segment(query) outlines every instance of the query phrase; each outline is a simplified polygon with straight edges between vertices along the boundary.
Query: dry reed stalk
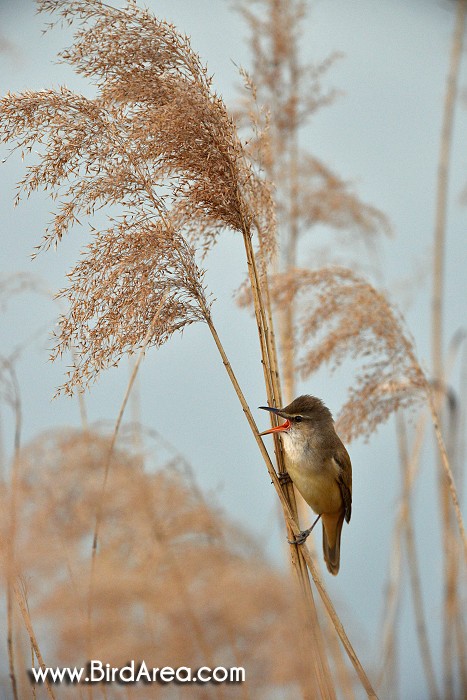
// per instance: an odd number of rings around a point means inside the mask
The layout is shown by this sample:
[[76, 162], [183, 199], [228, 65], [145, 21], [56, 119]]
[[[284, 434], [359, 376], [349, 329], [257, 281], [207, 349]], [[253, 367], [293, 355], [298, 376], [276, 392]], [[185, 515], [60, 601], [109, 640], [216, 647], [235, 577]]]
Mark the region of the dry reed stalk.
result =
[[[354, 680], [351, 675], [350, 670], [346, 662], [346, 654], [345, 647], [340, 643], [339, 636], [330, 616], [326, 614], [319, 619], [324, 628], [323, 633], [329, 654], [332, 661], [332, 665], [335, 670], [339, 686], [339, 690], [345, 700], [354, 700], [355, 695], [353, 689]], [[319, 558], [313, 537], [312, 542], [308, 542], [308, 545], [311, 550], [311, 555], [318, 573], [322, 580], [322, 570], [319, 563]], [[302, 506], [305, 507], [305, 501]]]
[[428, 388], [428, 399], [432, 422], [438, 446], [439, 454], [443, 470], [445, 474], [450, 496], [452, 502], [463, 547], [464, 560], [467, 565], [467, 539], [454, 478], [449, 461], [445, 444], [439, 425], [439, 419], [435, 404], [435, 399], [432, 390]]
[[[9, 502], [9, 524], [6, 539], [6, 559], [5, 563], [6, 579], [7, 646], [9, 673], [13, 698], [18, 699], [20, 691], [16, 675], [16, 661], [20, 647], [20, 640], [18, 635], [15, 646], [14, 624], [15, 616], [13, 606], [13, 600], [15, 592], [15, 580], [18, 575], [16, 563], [17, 505], [18, 483], [18, 473], [22, 425], [22, 409], [19, 385], [15, 369], [15, 363], [28, 345], [42, 330], [33, 332], [30, 337], [15, 348], [8, 358], [0, 358], [0, 396], [13, 412], [15, 425], [14, 429], [13, 450], [11, 473], [11, 492]], [[27, 274], [16, 273], [2, 279], [0, 286], [0, 305], [6, 307], [12, 297], [25, 292], [31, 292], [51, 298], [51, 293], [40, 278]], [[34, 662], [34, 650], [31, 640], [32, 662]], [[35, 689], [33, 689], [33, 697], [35, 697]]]
[[[407, 460], [404, 473], [403, 495], [394, 525], [393, 543], [397, 542], [401, 538], [404, 528], [407, 534], [407, 541], [410, 577], [413, 593], [415, 615], [417, 622], [416, 626], [422, 660], [431, 698], [439, 697], [435, 678], [422, 606], [422, 599], [417, 565], [414, 561], [414, 552], [411, 542], [410, 510], [409, 503], [410, 495], [419, 465], [427, 419], [425, 412], [420, 417], [415, 432], [411, 457]], [[397, 608], [396, 597], [390, 596], [386, 608], [386, 615], [383, 627], [383, 648], [387, 651], [382, 655], [385, 659], [391, 644], [391, 636], [395, 623], [395, 617]], [[449, 605], [459, 609], [455, 592], [450, 589]], [[393, 544], [392, 548], [393, 552], [397, 551], [397, 544]], [[403, 571], [398, 567], [399, 575]], [[451, 631], [455, 634], [455, 625]], [[452, 659], [446, 666], [452, 665]], [[447, 656], [451, 659], [451, 651]], [[381, 682], [381, 675], [378, 681]], [[400, 582], [398, 577], [398, 587]]]
[[[34, 650], [34, 654], [41, 669], [46, 670], [46, 665], [42, 656], [32, 624], [27, 605], [25, 602], [23, 594], [16, 580], [13, 585], [14, 594], [23, 619], [24, 624], [29, 636], [31, 645]], [[47, 677], [46, 676], [44, 681], [47, 693], [51, 700], [55, 700], [55, 695]]]
[[[324, 648], [323, 642], [327, 642], [336, 668], [341, 690], [345, 698], [353, 699], [353, 693], [349, 674], [343, 656], [343, 648], [337, 643], [336, 632], [328, 615], [324, 615], [324, 623], [326, 630], [326, 638], [320, 633], [316, 641], [320, 650]], [[267, 257], [261, 245], [262, 236], [260, 235], [259, 257], [261, 266], [261, 287], [263, 291], [267, 316], [268, 329], [274, 354], [276, 350], [273, 322], [272, 307], [267, 270]], [[302, 522], [302, 515], [308, 514], [308, 506], [292, 484], [288, 483], [282, 488], [286, 488], [290, 499], [294, 516], [298, 525]], [[278, 472], [282, 473], [285, 466], [280, 442], [275, 435], [275, 452], [280, 458], [278, 462]], [[314, 603], [311, 599], [311, 604], [313, 611], [313, 626], [318, 630], [322, 623], [314, 614]], [[295, 545], [290, 545], [291, 557], [296, 557]], [[279, 392], [279, 399], [274, 405], [282, 405], [282, 400]], [[303, 559], [300, 563], [301, 568], [307, 567]], [[312, 556], [317, 561], [317, 554], [315, 549]], [[310, 594], [305, 588], [305, 597]], [[292, 532], [287, 539], [292, 539]], [[320, 574], [319, 565], [316, 566]], [[285, 361], [283, 355], [283, 366]], [[300, 573], [303, 578], [304, 573]]]
[[[24, 677], [20, 680], [24, 682], [20, 685], [21, 691], [20, 696], [25, 698], [27, 694], [31, 693], [31, 697], [35, 700], [36, 696], [36, 682], [30, 676], [27, 682]], [[29, 654], [28, 663], [26, 664], [23, 658], [22, 669], [29, 669], [35, 666], [35, 657], [34, 648], [30, 639], [28, 639], [28, 648]], [[24, 601], [29, 616], [31, 617], [31, 613], [29, 607], [27, 585], [23, 577], [19, 580], [21, 587]], [[28, 686], [24, 687], [25, 680]], [[19, 639], [18, 644], [22, 641]]]
[[[459, 618], [462, 622], [462, 601], [459, 594], [458, 582], [460, 570], [464, 570], [459, 560], [461, 555], [456, 534], [456, 528], [450, 504], [449, 490], [447, 481], [444, 476], [444, 487], [439, 494], [442, 522], [445, 526], [443, 541], [444, 547], [444, 580], [443, 603], [444, 607], [443, 654], [443, 676], [446, 695], [454, 695], [454, 673], [456, 638], [456, 629]], [[442, 387], [437, 381], [434, 386], [439, 405], [445, 402], [447, 453], [456, 481], [459, 477], [460, 473], [457, 460], [458, 400], [456, 394], [450, 387]], [[452, 363], [451, 352], [449, 352], [448, 359], [446, 363], [446, 376], [449, 377], [449, 370]]]
[[[30, 640], [30, 653], [31, 651], [30, 660], [30, 664], [31, 668], [34, 666], [35, 660], [34, 648]], [[37, 695], [36, 694], [36, 685], [35, 681], [33, 681], [31, 691], [33, 700], [36, 700]]]
[[[84, 398], [84, 392], [78, 392], [78, 401], [80, 417], [81, 425], [83, 431], [85, 432], [89, 427], [88, 423], [88, 419], [85, 399]], [[77, 362], [77, 358], [72, 347], [71, 352], [73, 363], [75, 366]]]
[[348, 638], [326, 590], [317, 569], [314, 564], [307, 547], [302, 545], [305, 560], [326, 610], [353, 666], [366, 693], [368, 698], [377, 700], [377, 695], [360, 662]]
[[463, 45], [465, 18], [467, 6], [466, 0], [457, 0], [457, 8], [454, 31], [452, 39], [449, 70], [446, 82], [446, 88], [438, 165], [434, 242], [433, 265], [432, 330], [432, 358], [434, 378], [442, 382], [443, 376], [443, 362], [442, 358], [443, 334], [442, 313], [444, 281], [444, 264], [447, 208], [448, 180], [452, 147], [452, 138], [461, 59]]
[[[300, 529], [296, 522], [289, 503], [282, 490], [281, 485], [267, 451], [261, 438], [253, 417], [236, 378], [224, 349], [218, 337], [215, 327], [211, 324], [210, 329], [217, 345], [227, 371], [234, 387], [266, 465], [273, 484], [279, 497], [287, 524], [295, 537], [299, 534]], [[354, 667], [361, 682], [367, 693], [368, 697], [373, 698], [377, 697], [351, 644], [323, 584], [306, 545], [300, 545], [297, 549], [302, 555], [311, 574], [326, 611], [331, 620], [351, 662]]]
[[[285, 129], [281, 120], [277, 120], [277, 112], [272, 111], [271, 118], [272, 129], [275, 133], [274, 144], [277, 152], [271, 147], [271, 159], [286, 160], [282, 176], [279, 181], [286, 193], [285, 206], [288, 210], [284, 221], [278, 223], [283, 224], [288, 220], [288, 230], [284, 244], [285, 269], [295, 268], [299, 230], [300, 209], [298, 200], [299, 190], [298, 165], [299, 161], [298, 138], [298, 116], [297, 112], [301, 105], [298, 97], [300, 93], [298, 76], [299, 72], [297, 51], [298, 43], [291, 34], [299, 31], [299, 21], [305, 9], [304, 4], [299, 2], [295, 8], [291, 2], [285, 4], [280, 2], [270, 7], [272, 23], [270, 30], [277, 33], [284, 32], [284, 14], [289, 20], [286, 24], [287, 30], [281, 42], [272, 41], [275, 50], [270, 60], [279, 71], [284, 59], [287, 64], [290, 77], [290, 85], [288, 103], [288, 123]], [[279, 335], [281, 342], [282, 373], [285, 401], [273, 405], [278, 406], [289, 404], [295, 397], [295, 391], [294, 310], [292, 304], [286, 311], [278, 310]], [[303, 498], [294, 487], [293, 489], [299, 523], [305, 521], [308, 511], [308, 507]], [[275, 84], [271, 100], [276, 110], [285, 97], [278, 94], [279, 85]], [[278, 162], [270, 170], [270, 177], [273, 170], [278, 168]], [[262, 75], [255, 75], [256, 80], [261, 80]], [[288, 47], [284, 56], [284, 46]], [[315, 105], [311, 111], [315, 111]]]
[[[458, 528], [462, 542], [464, 563], [467, 564], [467, 540], [454, 479], [443, 437], [439, 425], [439, 419], [435, 404], [436, 399], [431, 392], [429, 399], [430, 410], [438, 447], [440, 459], [445, 478], [440, 480], [442, 488], [442, 511], [444, 515], [443, 521], [444, 525], [443, 539], [445, 558], [449, 564], [454, 554], [454, 545], [451, 534], [451, 524], [450, 512], [446, 501], [450, 497], [453, 505]], [[456, 576], [456, 570], [445, 566], [445, 610], [447, 619], [454, 619], [455, 610], [460, 608], [457, 598], [457, 593], [455, 584]], [[454, 629], [445, 627], [444, 636], [444, 670], [446, 678], [447, 692], [452, 694], [454, 682], [452, 674], [453, 670], [453, 648], [451, 642]]]
[[[465, 27], [465, 20], [467, 5], [466, 0], [458, 0], [451, 46], [450, 60], [446, 85], [437, 174], [436, 205], [434, 231], [432, 312], [432, 368], [434, 380], [443, 383], [445, 372], [443, 360], [443, 307], [447, 209], [450, 164], [452, 149], [452, 138]], [[450, 654], [445, 646], [453, 631], [449, 616], [448, 602], [452, 589], [452, 574], [450, 566], [453, 552], [450, 516], [447, 502], [449, 494], [453, 497], [452, 487], [453, 481], [441, 436], [437, 414], [441, 405], [430, 400], [434, 426], [440, 453], [439, 462], [441, 466], [439, 480], [443, 535], [443, 549], [445, 553], [445, 604], [444, 627], [445, 651], [444, 675], [447, 682], [449, 695], [453, 692], [452, 665], [449, 659]], [[461, 529], [464, 547], [464, 558], [467, 557], [465, 532]], [[459, 519], [458, 510], [454, 502], [454, 506], [459, 527], [463, 527]], [[447, 477], [443, 477], [442, 469]]]
[[[263, 362], [263, 366], [270, 376], [270, 388], [266, 382], [269, 406], [280, 407], [282, 402], [275, 346], [273, 342], [272, 317], [271, 309], [266, 311], [260, 283], [256, 261], [250, 237], [243, 236], [245, 244], [256, 317], [260, 339]], [[304, 598], [308, 603], [308, 608], [310, 617], [309, 628], [315, 652], [312, 656], [314, 662], [316, 658], [315, 672], [321, 691], [322, 697], [335, 698], [335, 693], [327, 659], [324, 652], [325, 647], [323, 634], [321, 630], [305, 563], [300, 547], [294, 544], [290, 544], [290, 553], [292, 565]], [[299, 525], [297, 506], [294, 487], [291, 483], [286, 483], [283, 488], [295, 522]], [[286, 472], [286, 467], [280, 442], [275, 435], [275, 451], [279, 474]], [[293, 531], [288, 527], [288, 539], [293, 539]], [[269, 294], [265, 298], [269, 303]]]
[[8, 658], [9, 676], [14, 700], [18, 700], [18, 692], [16, 675], [13, 633], [14, 628], [13, 617], [13, 610], [11, 588], [11, 580], [7, 579], [7, 599], [6, 603], [7, 613], [7, 650]]
[[394, 522], [391, 548], [393, 564], [390, 568], [392, 575], [388, 591], [384, 617], [382, 625], [382, 660], [381, 669], [377, 684], [379, 686], [382, 681], [386, 661], [389, 657], [394, 644], [395, 625], [397, 616], [402, 575], [400, 542], [406, 525], [409, 510], [408, 502], [420, 465], [420, 458], [424, 440], [426, 425], [428, 417], [426, 412], [422, 412], [417, 423], [410, 456], [406, 466], [404, 477], [404, 487]]
[[[225, 367], [266, 465], [270, 477], [281, 503], [289, 539], [293, 539], [300, 532], [300, 528], [296, 521], [296, 511], [293, 506], [293, 489], [286, 489], [290, 484], [282, 486], [262, 440], [252, 414], [215, 328], [209, 316], [208, 325]], [[329, 668], [322, 655], [323, 645], [308, 577], [306, 570], [303, 565], [304, 559], [301, 546], [290, 544], [290, 551], [292, 567], [297, 583], [297, 587], [307, 604], [308, 615], [304, 618], [306, 626], [310, 615], [311, 617], [310, 627], [305, 627], [313, 640], [311, 660], [314, 668], [316, 681], [322, 698], [334, 698], [334, 692], [332, 686], [327, 679], [330, 678]], [[263, 333], [263, 328], [260, 315], [258, 327], [263, 347], [266, 348], [266, 342]], [[270, 376], [270, 387], [272, 384], [272, 377]], [[280, 455], [279, 450], [275, 455]]]
[[297, 595], [303, 604], [304, 633], [299, 640], [302, 653], [310, 656], [310, 649], [314, 650], [311, 654], [312, 663], [308, 675], [307, 683], [302, 684], [302, 693], [304, 700], [313, 700], [316, 696], [324, 698], [336, 698], [335, 680], [330, 674], [330, 670], [323, 643], [323, 637], [312, 590], [310, 585], [300, 588], [303, 580], [308, 580], [308, 572], [306, 567], [302, 575], [300, 568], [301, 579], [295, 574], [297, 586]]
[[397, 618], [399, 611], [401, 596], [402, 572], [402, 550], [400, 546], [400, 534], [394, 527], [389, 560], [389, 580], [386, 586], [386, 595], [384, 617], [381, 626], [381, 660], [375, 685], [380, 690], [384, 681], [387, 688], [393, 688], [393, 682], [396, 678], [396, 662], [397, 640], [396, 636], [397, 630]]
[[[382, 625], [382, 663], [376, 686], [380, 686], [383, 680], [383, 676], [387, 674], [387, 668], [394, 656], [396, 643], [395, 635], [401, 590], [401, 582], [403, 570], [401, 563], [401, 545], [403, 533], [407, 531], [410, 514], [410, 496], [420, 465], [420, 459], [428, 416], [424, 411], [420, 416], [415, 429], [415, 436], [413, 441], [411, 454], [404, 463], [402, 495], [394, 523], [391, 548], [392, 553], [390, 570], [391, 575], [385, 607], [385, 613]], [[425, 668], [431, 669], [431, 661], [429, 653], [427, 655], [425, 642], [418, 629], [420, 648]], [[427, 674], [427, 680], [431, 694], [436, 693], [436, 685], [430, 669]], [[409, 568], [414, 567], [414, 561], [408, 561]]]
[[467, 690], [467, 670], [466, 637], [464, 621], [460, 612], [462, 611], [458, 611], [458, 614], [455, 619], [455, 629], [457, 650], [458, 654], [460, 678], [461, 682], [460, 684], [461, 692], [465, 697]]
[[402, 415], [396, 414], [399, 455], [403, 483], [402, 487], [405, 500], [405, 526], [407, 559], [416, 623], [416, 629], [421, 656], [429, 693], [431, 700], [438, 700], [439, 696], [436, 681], [432, 656], [429, 643], [424, 610], [418, 561], [416, 552], [414, 530], [411, 512], [410, 501], [411, 486], [408, 475], [409, 469], [409, 459], [406, 428]]
[[[333, 667], [336, 673], [340, 692], [345, 700], [355, 700], [355, 695], [353, 687], [354, 681], [349, 668], [345, 662], [343, 646], [340, 643], [338, 636], [329, 616], [325, 614], [324, 619], [326, 644], [331, 658]], [[317, 560], [316, 549], [311, 554], [315, 563]], [[318, 573], [322, 577], [319, 567], [316, 565]]]
[[[464, 464], [465, 446], [465, 435], [467, 396], [467, 345], [464, 341], [460, 361], [460, 378], [459, 382], [460, 392], [460, 412], [458, 425], [459, 427], [459, 432], [457, 448], [457, 463], [460, 467]], [[461, 612], [462, 601], [458, 595], [456, 599], [459, 610], [454, 619], [455, 629], [457, 653], [461, 683], [461, 695], [467, 696], [467, 652], [466, 645], [467, 635], [465, 625], [465, 620]], [[460, 340], [465, 341], [466, 335], [465, 330], [455, 336], [451, 344], [451, 348], [455, 350]], [[458, 579], [459, 585], [466, 582], [466, 571], [458, 567]], [[460, 472], [459, 487], [463, 488], [463, 473]]]
[[[143, 443], [142, 420], [140, 385], [139, 377], [136, 377], [130, 397], [130, 424], [132, 427], [133, 449], [136, 454], [143, 454]], [[129, 368], [130, 376], [131, 376], [133, 369], [132, 363], [130, 361]]]
[[21, 440], [22, 416], [21, 399], [19, 385], [14, 365], [9, 359], [0, 358], [0, 396], [12, 410], [14, 418], [14, 429], [13, 454], [10, 478], [10, 493], [8, 503], [8, 529], [5, 550], [7, 629], [7, 647], [9, 674], [14, 700], [18, 700], [18, 686], [16, 672], [14, 641], [14, 621], [13, 600], [15, 580], [17, 575], [16, 566], [17, 495], [18, 483], [18, 463]]

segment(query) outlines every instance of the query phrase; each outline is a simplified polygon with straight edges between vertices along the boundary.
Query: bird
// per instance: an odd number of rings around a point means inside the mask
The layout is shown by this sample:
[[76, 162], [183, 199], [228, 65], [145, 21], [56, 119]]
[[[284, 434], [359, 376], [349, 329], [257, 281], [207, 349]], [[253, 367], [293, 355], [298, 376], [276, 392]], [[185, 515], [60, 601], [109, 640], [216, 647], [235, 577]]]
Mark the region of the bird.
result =
[[272, 433], [281, 434], [288, 475], [306, 502], [318, 516], [310, 528], [301, 532], [291, 543], [302, 544], [311, 532], [320, 518], [322, 522], [323, 548], [324, 559], [328, 570], [332, 575], [337, 575], [340, 565], [340, 551], [341, 533], [344, 520], [350, 523], [352, 504], [352, 466], [348, 452], [336, 432], [331, 412], [319, 398], [309, 395], [301, 395], [283, 408], [260, 406], [259, 408], [273, 413], [285, 419], [284, 423], [258, 434], [262, 436]]

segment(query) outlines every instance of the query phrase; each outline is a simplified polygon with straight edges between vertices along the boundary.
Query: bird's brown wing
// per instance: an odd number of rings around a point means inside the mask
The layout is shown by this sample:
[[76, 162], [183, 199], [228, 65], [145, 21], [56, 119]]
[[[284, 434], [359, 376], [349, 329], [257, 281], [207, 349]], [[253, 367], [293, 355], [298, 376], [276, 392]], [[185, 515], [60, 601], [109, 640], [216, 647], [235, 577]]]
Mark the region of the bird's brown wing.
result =
[[341, 493], [344, 505], [345, 520], [349, 522], [351, 517], [352, 495], [352, 468], [350, 458], [343, 444], [341, 448], [332, 455], [339, 468], [339, 475], [337, 480]]

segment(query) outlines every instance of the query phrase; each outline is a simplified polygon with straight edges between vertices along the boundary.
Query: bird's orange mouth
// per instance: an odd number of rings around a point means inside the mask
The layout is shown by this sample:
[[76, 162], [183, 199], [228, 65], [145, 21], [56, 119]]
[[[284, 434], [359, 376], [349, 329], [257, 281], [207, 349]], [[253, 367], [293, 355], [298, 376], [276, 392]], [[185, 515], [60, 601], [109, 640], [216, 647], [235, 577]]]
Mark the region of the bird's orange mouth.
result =
[[286, 431], [290, 428], [291, 424], [289, 420], [287, 419], [284, 423], [278, 426], [273, 427], [267, 430], [260, 433], [259, 432], [260, 437], [268, 434]]

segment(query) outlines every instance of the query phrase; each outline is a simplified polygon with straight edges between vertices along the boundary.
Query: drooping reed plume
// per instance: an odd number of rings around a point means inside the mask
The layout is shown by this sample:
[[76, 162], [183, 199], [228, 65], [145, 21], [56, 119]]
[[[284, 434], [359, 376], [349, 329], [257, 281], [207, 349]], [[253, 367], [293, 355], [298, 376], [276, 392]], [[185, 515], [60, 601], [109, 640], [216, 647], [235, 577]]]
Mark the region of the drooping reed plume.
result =
[[69, 312], [61, 318], [54, 357], [74, 345], [79, 361], [64, 386], [67, 391], [93, 380], [101, 369], [119, 362], [121, 356], [141, 344], [163, 293], [169, 294], [149, 345], [160, 345], [174, 332], [207, 317], [210, 311], [193, 245], [203, 246], [223, 228], [250, 229], [253, 210], [257, 219], [266, 220], [264, 188], [252, 170], [222, 100], [213, 92], [210, 77], [190, 47], [189, 40], [132, 3], [120, 11], [93, 0], [89, 2], [39, 2], [40, 11], [58, 12], [64, 20], [76, 19], [80, 23], [73, 46], [60, 56], [97, 85], [97, 96], [91, 100], [64, 88], [6, 96], [1, 103], [3, 141], [15, 141], [15, 148], [27, 153], [34, 147], [40, 151], [39, 162], [29, 166], [20, 186], [18, 198], [42, 188], [57, 200], [56, 212], [40, 248], [56, 245], [77, 222], [106, 207], [109, 213], [109, 227], [93, 231], [94, 239], [87, 247], [83, 258], [69, 274], [69, 286], [59, 294], [69, 301]]
[[363, 279], [346, 268], [330, 267], [315, 271], [295, 269], [286, 275], [278, 276], [273, 286], [276, 303], [285, 307], [296, 301], [297, 317], [298, 347], [304, 348], [297, 360], [297, 368], [303, 377], [308, 377], [326, 363], [334, 368], [349, 358], [363, 361], [349, 389], [349, 397], [338, 419], [339, 431], [347, 442], [360, 435], [368, 436], [393, 412], [409, 406], [422, 395], [427, 383], [414, 351], [413, 342], [405, 330], [400, 316], [384, 295]]

